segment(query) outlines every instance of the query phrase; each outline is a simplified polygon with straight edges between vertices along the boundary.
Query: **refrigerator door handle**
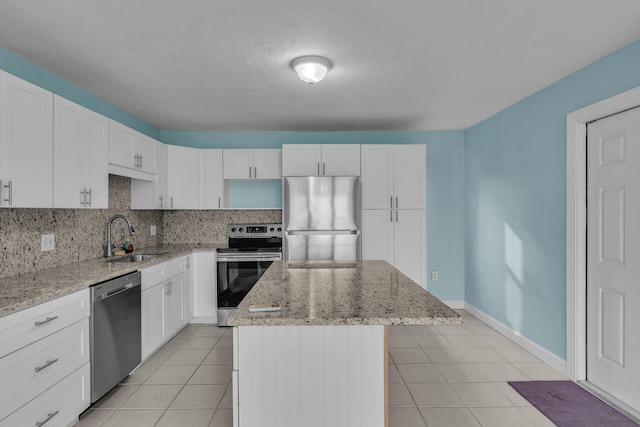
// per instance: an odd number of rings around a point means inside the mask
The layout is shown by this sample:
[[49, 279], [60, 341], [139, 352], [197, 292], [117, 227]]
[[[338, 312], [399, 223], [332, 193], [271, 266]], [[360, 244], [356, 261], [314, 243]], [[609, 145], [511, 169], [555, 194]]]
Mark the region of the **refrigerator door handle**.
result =
[[285, 235], [352, 235], [359, 234], [359, 230], [285, 230]]

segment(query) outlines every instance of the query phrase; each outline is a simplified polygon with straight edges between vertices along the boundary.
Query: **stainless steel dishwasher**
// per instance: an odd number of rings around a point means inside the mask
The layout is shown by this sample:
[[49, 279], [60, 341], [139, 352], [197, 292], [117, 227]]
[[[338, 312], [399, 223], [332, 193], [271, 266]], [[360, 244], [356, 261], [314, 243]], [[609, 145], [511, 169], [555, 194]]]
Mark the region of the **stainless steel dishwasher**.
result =
[[91, 286], [90, 348], [91, 366], [91, 403], [96, 402], [114, 387], [132, 371], [141, 362], [141, 272], [135, 272], [104, 282]]

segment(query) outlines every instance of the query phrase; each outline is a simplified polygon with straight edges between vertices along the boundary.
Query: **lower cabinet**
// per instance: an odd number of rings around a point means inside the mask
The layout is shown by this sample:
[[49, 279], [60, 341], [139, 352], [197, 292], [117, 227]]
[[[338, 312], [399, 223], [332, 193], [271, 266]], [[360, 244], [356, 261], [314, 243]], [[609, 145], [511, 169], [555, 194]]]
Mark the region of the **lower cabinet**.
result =
[[[142, 270], [142, 308], [141, 312], [142, 320], [142, 359], [146, 358], [173, 336], [187, 323], [185, 296], [185, 285], [184, 258], [180, 257], [171, 261]], [[150, 278], [156, 278], [157, 282], [149, 282]], [[179, 267], [179, 273], [175, 274]]]
[[192, 267], [193, 293], [193, 317], [189, 320], [195, 323], [217, 323], [217, 287], [216, 252], [197, 252], [192, 255], [193, 259]]

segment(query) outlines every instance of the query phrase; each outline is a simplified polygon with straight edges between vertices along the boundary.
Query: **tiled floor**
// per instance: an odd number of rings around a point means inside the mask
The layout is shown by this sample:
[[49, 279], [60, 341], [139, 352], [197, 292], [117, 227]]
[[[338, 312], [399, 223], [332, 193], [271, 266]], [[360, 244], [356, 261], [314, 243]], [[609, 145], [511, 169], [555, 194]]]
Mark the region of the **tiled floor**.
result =
[[[466, 312], [461, 312], [465, 318], [464, 326], [429, 326], [391, 327], [389, 338], [389, 427], [464, 427], [468, 426], [513, 427], [554, 426], [549, 421], [511, 388], [506, 382], [513, 380], [558, 380], [567, 378]], [[78, 427], [97, 426], [129, 426], [232, 427], [231, 383], [232, 349], [231, 330], [207, 325], [189, 325], [140, 367], [124, 382], [98, 402], [81, 417]]]

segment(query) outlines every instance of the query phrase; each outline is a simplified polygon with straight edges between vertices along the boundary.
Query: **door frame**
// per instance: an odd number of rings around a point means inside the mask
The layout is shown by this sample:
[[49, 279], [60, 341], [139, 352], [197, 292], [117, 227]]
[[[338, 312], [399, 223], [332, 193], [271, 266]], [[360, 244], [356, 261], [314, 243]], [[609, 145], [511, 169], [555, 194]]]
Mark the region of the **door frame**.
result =
[[567, 138], [566, 142], [567, 156], [567, 197], [566, 212], [567, 218], [566, 241], [567, 330], [567, 376], [574, 381], [585, 381], [587, 376], [586, 363], [586, 340], [587, 336], [586, 317], [586, 284], [586, 221], [587, 217], [586, 198], [586, 147], [587, 123], [632, 108], [640, 106], [640, 86], [567, 114], [566, 122]]

